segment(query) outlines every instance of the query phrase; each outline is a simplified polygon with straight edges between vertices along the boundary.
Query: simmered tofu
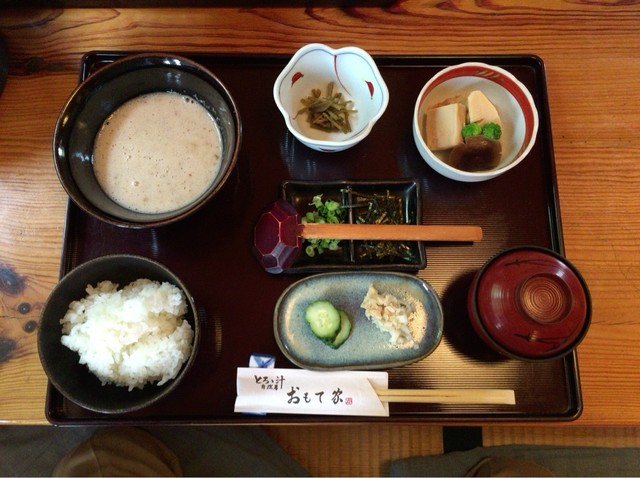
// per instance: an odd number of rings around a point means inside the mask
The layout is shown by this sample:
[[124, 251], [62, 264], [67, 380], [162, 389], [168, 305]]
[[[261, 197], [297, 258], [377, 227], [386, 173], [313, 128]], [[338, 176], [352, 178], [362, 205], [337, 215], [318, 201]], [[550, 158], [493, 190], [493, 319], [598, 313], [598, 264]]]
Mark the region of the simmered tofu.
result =
[[450, 149], [463, 142], [461, 131], [465, 124], [466, 114], [466, 107], [460, 103], [454, 103], [429, 109], [426, 114], [426, 139], [428, 148], [433, 151], [438, 151]]
[[469, 119], [469, 123], [476, 123], [482, 126], [487, 123], [495, 123], [502, 126], [499, 115], [495, 107], [491, 102], [481, 91], [476, 90], [469, 93], [467, 100]]

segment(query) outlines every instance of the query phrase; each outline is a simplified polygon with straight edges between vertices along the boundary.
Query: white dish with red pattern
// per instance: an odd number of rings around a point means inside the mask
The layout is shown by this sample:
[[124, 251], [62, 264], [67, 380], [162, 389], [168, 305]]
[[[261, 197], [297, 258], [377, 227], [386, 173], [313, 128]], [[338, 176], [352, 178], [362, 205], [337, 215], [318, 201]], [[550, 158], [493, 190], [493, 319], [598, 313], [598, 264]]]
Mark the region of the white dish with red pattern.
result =
[[[532, 96], [524, 84], [517, 79], [514, 75], [499, 67], [477, 62], [468, 62], [444, 68], [426, 83], [419, 94], [414, 108], [413, 125], [413, 132], [415, 143], [420, 154], [433, 169], [444, 176], [454, 180], [466, 182], [477, 182], [492, 179], [514, 168], [524, 160], [534, 146], [538, 130], [538, 113]], [[476, 172], [471, 172], [454, 168], [445, 162], [445, 152], [433, 152], [427, 147], [424, 123], [427, 109], [448, 99], [458, 96], [463, 97], [475, 90], [480, 90], [496, 108], [502, 123], [502, 156], [497, 166], [492, 169]]]
[[[320, 152], [338, 152], [354, 146], [368, 136], [374, 125], [386, 110], [389, 99], [388, 89], [372, 57], [362, 49], [352, 46], [336, 49], [317, 43], [306, 45], [297, 51], [277, 78], [274, 84], [273, 93], [276, 104], [283, 116], [287, 127], [294, 137], [307, 146]], [[329, 82], [334, 82], [335, 89], [343, 94], [344, 99], [353, 101], [353, 107], [357, 112], [350, 114], [351, 132], [329, 132], [311, 128], [304, 113], [298, 114], [304, 106], [301, 100], [310, 96], [313, 89], [320, 89], [324, 96]]]

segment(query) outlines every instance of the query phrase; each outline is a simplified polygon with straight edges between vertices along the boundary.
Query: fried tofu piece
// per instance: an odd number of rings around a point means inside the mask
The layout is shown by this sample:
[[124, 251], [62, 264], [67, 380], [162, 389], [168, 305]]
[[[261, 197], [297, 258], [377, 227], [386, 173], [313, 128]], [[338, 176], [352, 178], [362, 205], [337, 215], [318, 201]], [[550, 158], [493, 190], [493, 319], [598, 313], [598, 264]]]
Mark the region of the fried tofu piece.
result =
[[463, 142], [461, 131], [465, 123], [467, 111], [465, 105], [461, 103], [452, 103], [446, 105], [428, 109], [426, 115], [426, 140], [428, 148], [433, 151], [438, 151], [450, 149]]

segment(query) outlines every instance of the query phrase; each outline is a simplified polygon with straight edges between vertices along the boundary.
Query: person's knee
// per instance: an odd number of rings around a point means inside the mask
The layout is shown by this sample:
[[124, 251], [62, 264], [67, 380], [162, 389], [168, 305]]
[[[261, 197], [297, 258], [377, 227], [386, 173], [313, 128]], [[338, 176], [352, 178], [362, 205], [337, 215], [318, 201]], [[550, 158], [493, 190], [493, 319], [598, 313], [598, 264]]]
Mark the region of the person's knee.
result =
[[466, 476], [475, 477], [551, 477], [555, 476], [550, 470], [536, 463], [527, 460], [517, 459], [501, 456], [490, 456], [482, 459], [477, 463], [468, 471]]
[[91, 437], [66, 455], [55, 468], [52, 476], [182, 476], [182, 470], [177, 457], [167, 446], [154, 436], [147, 432], [137, 428], [122, 427], [99, 430]]

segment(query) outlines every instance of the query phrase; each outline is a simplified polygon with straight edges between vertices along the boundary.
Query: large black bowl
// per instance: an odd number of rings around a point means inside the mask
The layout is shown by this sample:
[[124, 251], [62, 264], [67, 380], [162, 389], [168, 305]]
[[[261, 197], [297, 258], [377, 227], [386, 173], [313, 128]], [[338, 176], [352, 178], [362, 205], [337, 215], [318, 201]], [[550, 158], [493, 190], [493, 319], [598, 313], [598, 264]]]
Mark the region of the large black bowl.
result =
[[[143, 257], [130, 255], [110, 255], [94, 259], [78, 266], [61, 279], [51, 293], [42, 311], [40, 327], [38, 335], [38, 349], [42, 365], [52, 385], [62, 393], [66, 398], [87, 409], [98, 412], [112, 414], [126, 413], [146, 407], [161, 400], [176, 388], [193, 363], [197, 352], [201, 334], [199, 320], [193, 299], [180, 279], [159, 263]], [[109, 280], [123, 287], [138, 278], [145, 278], [161, 282], [168, 282], [182, 289], [187, 299], [188, 311], [185, 318], [194, 330], [194, 341], [191, 355], [180, 371], [177, 377], [160, 386], [148, 383], [144, 388], [128, 391], [127, 387], [111, 385], [102, 385], [100, 381], [86, 366], [79, 363], [79, 354], [61, 344], [62, 328], [60, 320], [65, 314], [70, 303], [86, 296], [86, 288], [88, 284], [95, 285], [100, 281]]]
[[[167, 224], [178, 220], [196, 211], [219, 191], [231, 173], [237, 160], [241, 139], [241, 124], [239, 114], [230, 93], [217, 77], [201, 65], [183, 57], [158, 54], [140, 54], [123, 58], [104, 67], [92, 74], [78, 86], [62, 109], [55, 127], [53, 141], [53, 154], [55, 167], [60, 181], [70, 198], [84, 211], [104, 221], [123, 227], [150, 227]], [[206, 108], [216, 121], [222, 137], [222, 167], [207, 191], [192, 203], [180, 209], [166, 213], [146, 214], [126, 209], [107, 196], [98, 183], [93, 170], [93, 151], [95, 138], [105, 120], [121, 105], [135, 97], [145, 94], [166, 91], [174, 92], [193, 98]]]

